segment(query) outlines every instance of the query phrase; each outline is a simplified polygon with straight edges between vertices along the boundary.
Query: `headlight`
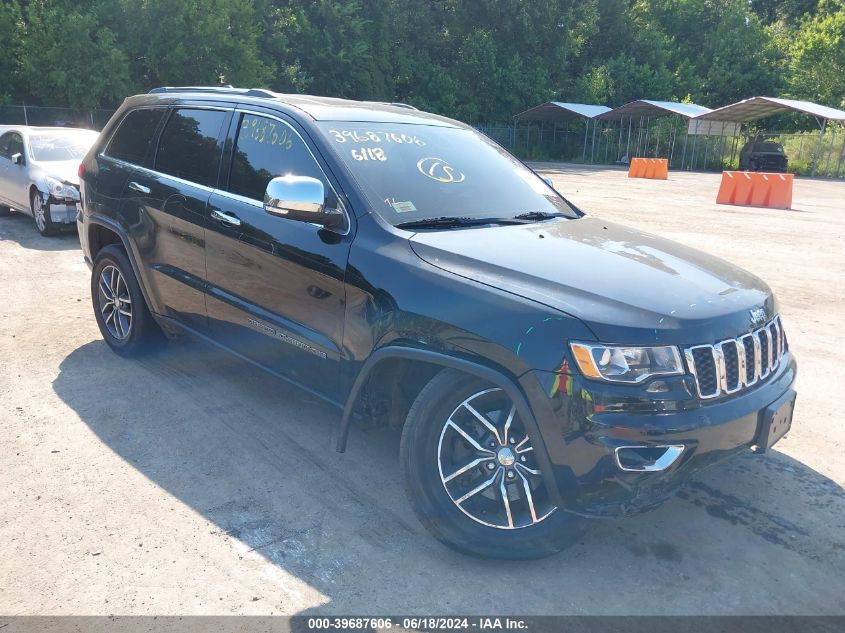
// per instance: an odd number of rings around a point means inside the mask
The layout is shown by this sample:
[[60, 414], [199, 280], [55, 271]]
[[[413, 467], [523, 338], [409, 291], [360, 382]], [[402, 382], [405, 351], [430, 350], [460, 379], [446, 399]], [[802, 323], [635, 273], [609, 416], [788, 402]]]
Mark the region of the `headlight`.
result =
[[49, 193], [56, 198], [78, 200], [78, 191], [74, 186], [63, 182], [53, 177], [47, 176], [45, 180]]
[[576, 361], [582, 373], [587, 377], [611, 382], [638, 383], [654, 376], [667, 375], [679, 375], [685, 373], [679, 351], [675, 346], [643, 347], [610, 346], [582, 343], [571, 343], [570, 346]]

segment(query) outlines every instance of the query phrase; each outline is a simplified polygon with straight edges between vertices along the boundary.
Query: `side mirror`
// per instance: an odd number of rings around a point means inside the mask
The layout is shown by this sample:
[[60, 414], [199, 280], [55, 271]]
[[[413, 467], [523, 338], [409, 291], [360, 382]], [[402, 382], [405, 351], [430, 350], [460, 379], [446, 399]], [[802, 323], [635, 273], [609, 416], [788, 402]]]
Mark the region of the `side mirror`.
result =
[[327, 208], [325, 204], [325, 188], [323, 182], [315, 178], [303, 176], [285, 175], [287, 176], [273, 178], [268, 184], [266, 188], [263, 205], [265, 212], [289, 219], [322, 225], [326, 228], [339, 228], [343, 225], [345, 217], [341, 210]]
[[19, 165], [23, 165], [24, 163], [24, 158], [22, 154], [20, 153], [14, 153], [16, 154], [12, 154], [10, 158], [13, 164]]
[[551, 188], [554, 189], [554, 185], [552, 180], [550, 178], [543, 176], [541, 176], [542, 180]]

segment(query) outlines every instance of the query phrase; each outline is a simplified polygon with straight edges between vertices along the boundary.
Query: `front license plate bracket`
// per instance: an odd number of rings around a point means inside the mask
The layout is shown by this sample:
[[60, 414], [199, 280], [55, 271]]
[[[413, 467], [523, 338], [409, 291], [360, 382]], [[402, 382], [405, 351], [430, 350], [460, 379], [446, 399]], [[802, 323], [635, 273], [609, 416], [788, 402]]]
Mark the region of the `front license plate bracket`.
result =
[[764, 409], [761, 415], [761, 425], [756, 444], [757, 452], [764, 453], [771, 449], [774, 444], [787, 434], [791, 426], [795, 402], [797, 394], [794, 390], [789, 390], [776, 401]]

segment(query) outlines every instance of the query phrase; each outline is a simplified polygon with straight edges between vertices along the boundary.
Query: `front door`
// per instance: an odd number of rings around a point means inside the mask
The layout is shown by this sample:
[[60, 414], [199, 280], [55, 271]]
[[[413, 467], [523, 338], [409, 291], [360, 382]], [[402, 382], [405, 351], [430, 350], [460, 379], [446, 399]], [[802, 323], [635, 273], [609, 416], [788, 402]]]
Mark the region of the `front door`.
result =
[[262, 210], [266, 185], [272, 177], [289, 174], [319, 178], [325, 183], [329, 205], [339, 205], [335, 190], [303, 138], [286, 122], [271, 115], [242, 111], [235, 114], [230, 135], [234, 142], [230, 171], [221, 188], [213, 193], [209, 201], [206, 237], [209, 324], [214, 338], [244, 356], [329, 398], [336, 398], [338, 363], [341, 353], [345, 296], [344, 277], [352, 235], [340, 235], [314, 225], [271, 215]]

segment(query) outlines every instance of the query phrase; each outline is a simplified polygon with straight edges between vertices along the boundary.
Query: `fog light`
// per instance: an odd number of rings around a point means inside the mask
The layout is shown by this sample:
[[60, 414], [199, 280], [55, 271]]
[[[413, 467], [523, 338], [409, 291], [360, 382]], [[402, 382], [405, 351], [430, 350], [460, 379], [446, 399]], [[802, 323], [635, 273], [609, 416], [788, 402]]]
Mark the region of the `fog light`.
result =
[[625, 446], [617, 447], [614, 452], [617, 464], [621, 470], [628, 472], [658, 472], [666, 470], [679, 459], [685, 448], [683, 445], [667, 445], [663, 446]]
[[670, 387], [665, 381], [661, 380], [656, 380], [651, 383], [646, 389], [647, 392], [652, 393], [665, 393], [670, 391]]

